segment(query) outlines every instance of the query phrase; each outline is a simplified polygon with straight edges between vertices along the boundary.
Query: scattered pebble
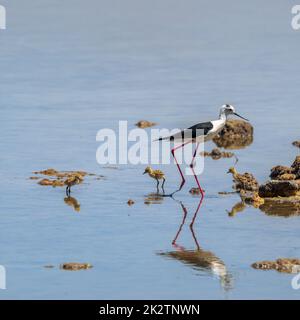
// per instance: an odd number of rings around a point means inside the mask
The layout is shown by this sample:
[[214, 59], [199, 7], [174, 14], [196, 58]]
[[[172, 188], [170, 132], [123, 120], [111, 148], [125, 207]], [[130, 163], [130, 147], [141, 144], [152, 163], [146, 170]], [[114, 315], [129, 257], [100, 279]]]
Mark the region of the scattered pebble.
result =
[[131, 199], [129, 199], [127, 203], [130, 207], [131, 206], [136, 202]]
[[61, 269], [71, 271], [86, 270], [94, 267], [90, 264], [86, 263], [65, 263], [60, 266]]
[[135, 124], [137, 127], [142, 128], [146, 128], [151, 127], [156, 125], [156, 123], [145, 120], [141, 120]]

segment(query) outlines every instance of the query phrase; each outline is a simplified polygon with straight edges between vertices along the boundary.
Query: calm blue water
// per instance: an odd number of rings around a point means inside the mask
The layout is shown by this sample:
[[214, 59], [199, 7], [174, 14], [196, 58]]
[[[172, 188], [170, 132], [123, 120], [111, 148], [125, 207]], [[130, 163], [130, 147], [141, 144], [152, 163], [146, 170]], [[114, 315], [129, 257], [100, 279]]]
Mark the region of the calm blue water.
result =
[[[300, 137], [299, 128], [300, 75], [299, 68], [300, 31], [293, 31], [290, 25], [292, 1], [227, 1], [225, 6], [224, 1], [122, 0], [107, 1], [51, 0], [30, 1], [0, 0], [7, 10], [7, 30], [0, 32], [0, 151], [1, 202], [0, 209], [0, 262], [7, 270], [7, 290], [0, 290], [0, 299], [95, 299], [168, 298], [193, 299], [300, 298], [300, 292], [291, 289], [291, 275], [253, 270], [249, 265], [258, 260], [300, 256], [299, 217], [286, 218], [269, 216], [251, 207], [231, 218], [227, 213], [239, 200], [238, 196], [220, 196], [217, 192], [231, 189], [231, 179], [225, 172], [233, 163], [232, 158], [216, 161], [207, 159], [201, 180], [207, 194], [194, 227], [194, 232], [204, 257], [211, 256], [221, 268], [221, 277], [212, 263], [200, 268], [181, 259], [161, 254], [180, 251], [171, 244], [182, 221], [183, 211], [180, 203], [167, 198], [156, 204], [144, 205], [145, 197], [156, 189], [152, 181], [141, 175], [145, 166], [123, 166], [118, 170], [101, 168], [96, 162], [96, 132], [102, 128], [117, 128], [118, 120], [128, 120], [131, 127], [142, 118], [158, 122], [160, 127], [186, 127], [196, 122], [215, 118], [222, 103], [231, 103], [255, 126], [255, 141], [250, 147], [236, 152], [239, 158], [238, 171], [250, 171], [262, 182], [266, 180], [271, 167], [279, 163], [289, 165], [299, 151], [290, 143]], [[64, 203], [64, 189], [42, 188], [28, 178], [33, 171], [50, 167], [62, 170], [84, 170], [105, 175], [106, 181], [90, 181], [74, 189], [73, 195], [81, 204], [81, 211], [77, 213]], [[187, 208], [188, 216], [177, 243], [187, 250], [196, 250], [196, 243], [188, 226], [200, 200], [187, 192], [194, 182], [190, 177], [186, 187], [176, 198]], [[59, 270], [58, 265], [70, 261], [91, 263], [95, 267], [89, 271], [69, 272]], [[167, 191], [173, 191], [179, 180], [175, 165], [161, 167], [167, 174]], [[129, 197], [137, 202], [129, 208], [126, 203]], [[49, 263], [57, 268], [44, 269]], [[214, 146], [208, 143], [206, 150]]]

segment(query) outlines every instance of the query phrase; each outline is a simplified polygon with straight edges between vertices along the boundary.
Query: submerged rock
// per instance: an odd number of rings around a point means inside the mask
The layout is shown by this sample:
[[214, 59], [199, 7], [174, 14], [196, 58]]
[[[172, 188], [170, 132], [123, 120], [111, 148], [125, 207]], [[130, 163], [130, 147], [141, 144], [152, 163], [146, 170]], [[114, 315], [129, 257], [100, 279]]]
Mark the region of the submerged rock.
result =
[[253, 141], [253, 134], [254, 130], [252, 125], [248, 122], [240, 120], [228, 120], [223, 130], [213, 140], [218, 147], [222, 147], [228, 149], [240, 149], [250, 145]]
[[251, 265], [253, 269], [266, 270], [275, 270], [279, 272], [286, 273], [299, 273], [300, 271], [300, 259], [294, 258], [280, 258], [275, 261], [264, 261], [256, 262]]
[[73, 271], [84, 270], [89, 269], [94, 267], [90, 264], [86, 263], [65, 263], [61, 265], [60, 268], [64, 270]]
[[155, 122], [151, 122], [146, 120], [141, 120], [135, 124], [137, 127], [142, 128], [146, 128], [151, 127], [156, 125], [156, 123]]
[[294, 181], [288, 181], [272, 180], [263, 185], [262, 184], [259, 188], [259, 196], [263, 198], [284, 197], [296, 196], [299, 192], [300, 188], [300, 184]]

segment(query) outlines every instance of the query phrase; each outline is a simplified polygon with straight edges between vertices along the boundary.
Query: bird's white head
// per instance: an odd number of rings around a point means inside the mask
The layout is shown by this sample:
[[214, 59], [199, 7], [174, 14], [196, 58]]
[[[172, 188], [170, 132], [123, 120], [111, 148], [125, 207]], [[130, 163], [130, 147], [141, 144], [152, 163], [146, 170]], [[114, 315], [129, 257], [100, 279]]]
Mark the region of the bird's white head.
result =
[[220, 110], [220, 118], [227, 119], [228, 116], [230, 115], [234, 115], [243, 119], [247, 121], [249, 121], [249, 120], [243, 117], [236, 113], [235, 109], [232, 105], [226, 104], [227, 105], [223, 105]]

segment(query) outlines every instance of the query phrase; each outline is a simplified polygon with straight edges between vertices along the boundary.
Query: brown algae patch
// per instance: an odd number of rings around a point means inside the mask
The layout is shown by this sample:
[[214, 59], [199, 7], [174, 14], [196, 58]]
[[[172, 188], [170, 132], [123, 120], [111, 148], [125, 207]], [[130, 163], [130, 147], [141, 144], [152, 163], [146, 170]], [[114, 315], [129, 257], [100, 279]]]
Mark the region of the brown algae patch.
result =
[[135, 124], [135, 125], [140, 128], [147, 128], [155, 126], [158, 123], [148, 121], [146, 120], [141, 120], [139, 121]]
[[241, 149], [246, 147], [252, 144], [253, 140], [254, 129], [252, 125], [248, 122], [240, 120], [228, 120], [224, 128], [213, 140], [217, 147], [222, 147], [226, 149]]
[[300, 271], [300, 259], [294, 258], [280, 258], [274, 261], [262, 261], [256, 262], [251, 265], [253, 269], [266, 270], [275, 270], [282, 273], [299, 273]]
[[73, 263], [65, 263], [61, 265], [60, 264], [60, 269], [64, 270], [71, 271], [85, 270], [93, 268], [94, 267], [90, 264], [88, 263], [77, 263], [71, 262]]
[[[58, 171], [54, 169], [50, 168], [45, 170], [32, 172], [34, 173], [32, 174], [47, 176], [44, 178], [38, 177], [30, 177], [31, 180], [39, 180], [38, 183], [39, 185], [43, 186], [62, 187], [66, 186], [71, 185], [75, 182], [75, 180], [80, 182], [81, 183], [83, 182], [85, 177], [88, 176], [92, 177], [96, 177], [97, 181], [99, 179], [105, 178], [101, 175], [97, 175], [93, 173], [89, 173], [84, 171]], [[80, 183], [75, 183], [78, 184]]]

